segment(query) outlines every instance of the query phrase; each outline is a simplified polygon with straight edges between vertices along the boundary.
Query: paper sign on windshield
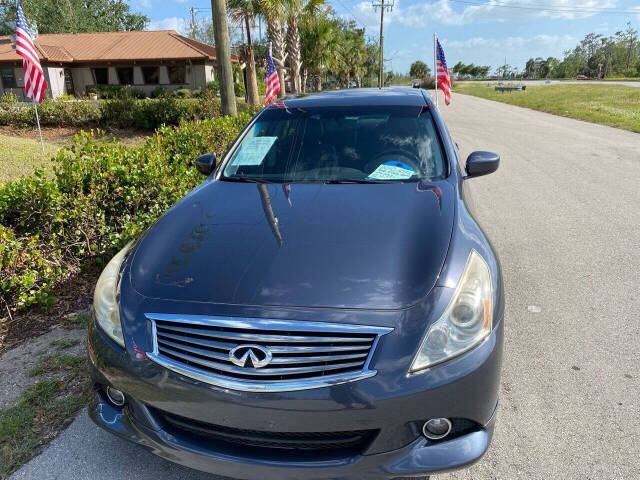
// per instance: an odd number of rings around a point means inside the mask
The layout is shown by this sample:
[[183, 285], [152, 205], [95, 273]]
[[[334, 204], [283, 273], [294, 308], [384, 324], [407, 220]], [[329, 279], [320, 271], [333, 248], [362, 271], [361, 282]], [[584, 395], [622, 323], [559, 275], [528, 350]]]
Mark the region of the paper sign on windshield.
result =
[[396, 161], [389, 161], [379, 166], [366, 178], [380, 180], [391, 180], [408, 179], [414, 175], [414, 171], [412, 167], [402, 162]]
[[231, 165], [239, 166], [254, 165], [261, 165], [264, 159], [278, 137], [274, 137], [262, 136], [260, 137], [254, 137], [245, 139], [242, 144]]

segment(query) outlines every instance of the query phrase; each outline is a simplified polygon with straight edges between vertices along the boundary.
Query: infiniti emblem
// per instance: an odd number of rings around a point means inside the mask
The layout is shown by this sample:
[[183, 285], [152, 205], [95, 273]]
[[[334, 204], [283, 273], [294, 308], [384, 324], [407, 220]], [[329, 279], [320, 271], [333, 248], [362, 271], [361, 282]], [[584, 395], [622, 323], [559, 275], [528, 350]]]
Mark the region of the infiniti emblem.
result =
[[272, 359], [272, 354], [268, 348], [257, 345], [248, 344], [246, 345], [240, 345], [232, 349], [229, 353], [229, 359], [234, 365], [245, 368], [246, 367], [261, 368], [269, 364]]

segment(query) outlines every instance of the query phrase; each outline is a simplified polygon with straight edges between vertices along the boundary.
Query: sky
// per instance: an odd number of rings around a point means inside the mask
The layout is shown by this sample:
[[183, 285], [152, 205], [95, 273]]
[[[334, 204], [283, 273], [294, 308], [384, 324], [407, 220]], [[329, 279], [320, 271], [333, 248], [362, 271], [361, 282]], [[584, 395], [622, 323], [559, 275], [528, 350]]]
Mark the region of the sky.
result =
[[[443, 46], [448, 64], [452, 66], [459, 61], [481, 65], [489, 65], [494, 69], [506, 61], [522, 70], [528, 58], [555, 56], [562, 59], [563, 52], [574, 47], [586, 34], [593, 32], [608, 36], [624, 28], [627, 22], [640, 31], [640, 0], [395, 0], [393, 10], [385, 12], [385, 68], [407, 73], [412, 61], [421, 60], [433, 67], [433, 33], [437, 34]], [[132, 9], [144, 13], [152, 20], [148, 29], [173, 29], [184, 32], [190, 16], [189, 7], [200, 9], [196, 14], [199, 19], [210, 17], [210, 0], [130, 0]], [[379, 37], [380, 13], [371, 5], [381, 1], [343, 0], [328, 0], [338, 15], [355, 21], [366, 29], [366, 35], [376, 41]]]

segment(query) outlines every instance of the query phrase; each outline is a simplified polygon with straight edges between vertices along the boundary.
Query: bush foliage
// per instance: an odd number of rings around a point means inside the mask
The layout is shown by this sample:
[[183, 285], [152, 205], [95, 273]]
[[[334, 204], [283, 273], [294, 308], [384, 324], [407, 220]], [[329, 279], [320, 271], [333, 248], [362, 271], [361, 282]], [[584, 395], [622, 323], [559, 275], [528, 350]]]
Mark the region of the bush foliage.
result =
[[[171, 94], [158, 91], [155, 99], [140, 99], [133, 95], [114, 95], [105, 100], [95, 101], [82, 101], [47, 100], [38, 106], [41, 125], [48, 126], [102, 127], [155, 129], [161, 125], [178, 125], [182, 122], [210, 118], [220, 114], [220, 101], [212, 90], [205, 92], [180, 89]], [[10, 125], [24, 127], [37, 125], [33, 106], [12, 102], [10, 97], [0, 101], [0, 125]], [[240, 95], [245, 95], [243, 89]]]
[[162, 127], [143, 145], [130, 148], [114, 142], [97, 141], [92, 133], [82, 133], [71, 147], [61, 150], [54, 159], [55, 166], [53, 179], [40, 170], [30, 177], [0, 185], [0, 294], [7, 306], [49, 305], [52, 300], [52, 289], [63, 280], [89, 262], [104, 261], [131, 239], [136, 238], [173, 204], [203, 180], [192, 161], [203, 152], [215, 152], [219, 159], [250, 116], [247, 112], [235, 117], [220, 117], [198, 122], [185, 123], [178, 127]]

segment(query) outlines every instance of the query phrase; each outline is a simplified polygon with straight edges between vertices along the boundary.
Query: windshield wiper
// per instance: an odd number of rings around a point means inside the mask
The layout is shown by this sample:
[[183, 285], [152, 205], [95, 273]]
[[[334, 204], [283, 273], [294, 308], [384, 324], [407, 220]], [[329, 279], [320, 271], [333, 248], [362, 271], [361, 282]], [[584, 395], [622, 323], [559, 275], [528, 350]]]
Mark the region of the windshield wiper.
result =
[[225, 181], [237, 182], [252, 183], [260, 184], [269, 183], [269, 182], [265, 180], [247, 177], [222, 177], [222, 180]]
[[331, 180], [325, 180], [321, 183], [330, 184], [368, 184], [391, 183], [397, 183], [395, 182], [382, 180], [366, 179], [343, 179], [337, 180], [336, 178]]

